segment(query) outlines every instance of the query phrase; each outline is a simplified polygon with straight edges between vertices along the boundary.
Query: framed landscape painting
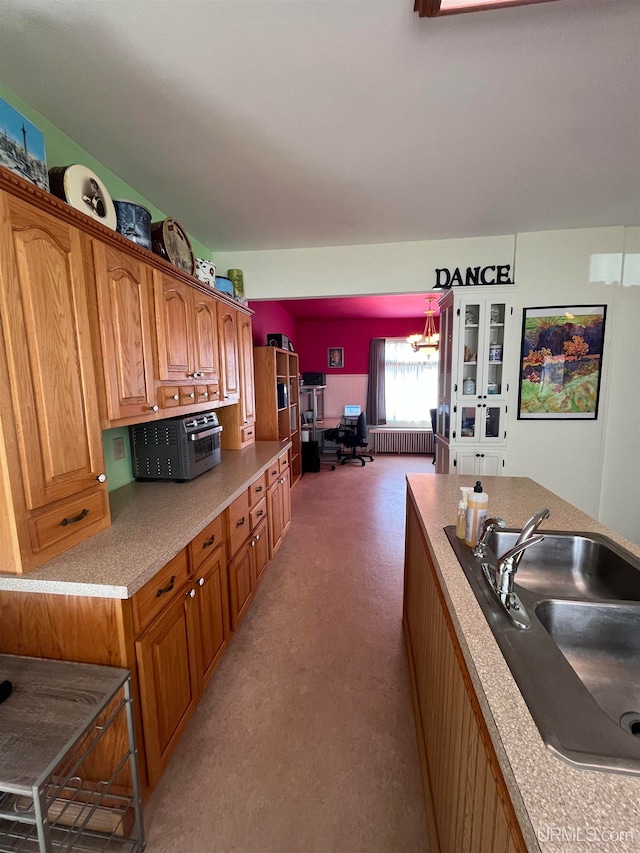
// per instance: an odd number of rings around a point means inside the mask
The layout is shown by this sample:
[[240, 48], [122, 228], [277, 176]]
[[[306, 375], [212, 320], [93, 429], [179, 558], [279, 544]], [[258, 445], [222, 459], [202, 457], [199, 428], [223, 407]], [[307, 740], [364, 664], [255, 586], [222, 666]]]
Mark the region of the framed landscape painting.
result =
[[596, 419], [598, 412], [606, 311], [606, 305], [592, 306], [560, 306], [524, 309], [523, 318], [518, 411], [518, 419]]

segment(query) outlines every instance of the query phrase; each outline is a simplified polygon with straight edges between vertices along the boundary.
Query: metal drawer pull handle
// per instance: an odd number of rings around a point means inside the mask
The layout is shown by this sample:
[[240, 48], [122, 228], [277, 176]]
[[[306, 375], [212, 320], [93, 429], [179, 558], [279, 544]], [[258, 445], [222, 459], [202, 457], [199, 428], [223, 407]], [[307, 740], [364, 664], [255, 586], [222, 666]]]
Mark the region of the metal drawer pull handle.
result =
[[243, 516], [241, 520], [240, 520], [236, 523], [236, 527], [240, 527], [240, 526], [244, 525], [245, 521], [245, 517]]
[[176, 401], [179, 400], [179, 395], [177, 394], [170, 396], [170, 399], [172, 399]]
[[198, 584], [201, 586], [203, 586], [205, 582], [205, 578], [203, 577], [202, 577], [198, 579]]
[[261, 517], [264, 513], [264, 510], [260, 510], [257, 514], [257, 517]]
[[254, 538], [252, 541], [251, 539], [250, 545], [251, 547], [255, 547], [256, 542]]
[[153, 405], [149, 407], [149, 410], [153, 412], [157, 412], [159, 408], [158, 405]]
[[176, 576], [172, 575], [168, 586], [158, 589], [156, 596], [157, 598], [162, 596], [162, 595], [171, 591], [174, 587]]
[[215, 534], [213, 534], [209, 539], [204, 542], [203, 541], [202, 548], [204, 549], [211, 546], [214, 542], [215, 540]]
[[198, 379], [205, 377], [203, 372], [194, 372], [187, 375], [191, 377], [191, 378]]
[[260, 493], [263, 489], [263, 487], [261, 486], [256, 488], [256, 493]]
[[189, 399], [191, 399], [195, 398], [195, 394], [196, 393], [192, 392], [187, 395]]
[[186, 593], [187, 597], [189, 597], [193, 599], [195, 597], [196, 593], [195, 589], [192, 589]]
[[84, 508], [80, 514], [74, 517], [64, 518], [61, 522], [61, 526], [65, 527], [70, 524], [79, 522], [86, 517], [89, 513], [89, 509]]

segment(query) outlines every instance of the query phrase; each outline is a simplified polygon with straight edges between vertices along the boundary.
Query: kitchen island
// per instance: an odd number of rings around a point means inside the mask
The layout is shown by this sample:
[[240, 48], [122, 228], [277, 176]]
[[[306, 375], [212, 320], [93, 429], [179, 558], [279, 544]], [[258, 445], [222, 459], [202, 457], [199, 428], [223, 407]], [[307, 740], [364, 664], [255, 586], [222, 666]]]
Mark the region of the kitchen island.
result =
[[[408, 645], [425, 788], [425, 802], [434, 849], [456, 853], [464, 848], [489, 853], [517, 850], [542, 851], [632, 851], [640, 849], [640, 777], [577, 769], [559, 759], [546, 747], [531, 716], [443, 529], [454, 523], [461, 485], [473, 485], [475, 478], [444, 475], [409, 475], [404, 624]], [[540, 528], [601, 533], [638, 556], [639, 548], [528, 478], [492, 477], [482, 481], [489, 498], [489, 514], [504, 517], [509, 527], [520, 528], [540, 507], [549, 507], [552, 516]]]

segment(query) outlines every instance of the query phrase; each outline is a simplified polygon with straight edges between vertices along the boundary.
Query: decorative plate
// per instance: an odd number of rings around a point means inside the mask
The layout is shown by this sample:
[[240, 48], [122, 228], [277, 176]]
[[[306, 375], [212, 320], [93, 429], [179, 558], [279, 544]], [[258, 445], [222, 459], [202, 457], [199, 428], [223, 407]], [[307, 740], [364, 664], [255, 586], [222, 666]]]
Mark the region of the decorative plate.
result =
[[84, 165], [75, 164], [64, 167], [54, 167], [49, 170], [50, 191], [54, 195], [62, 199], [70, 205], [111, 229], [116, 231], [117, 219], [114, 204], [106, 188], [98, 176]]
[[177, 267], [191, 275], [195, 274], [196, 266], [195, 257], [187, 234], [178, 221], [172, 218], [151, 224], [152, 247], [154, 252], [169, 261]]

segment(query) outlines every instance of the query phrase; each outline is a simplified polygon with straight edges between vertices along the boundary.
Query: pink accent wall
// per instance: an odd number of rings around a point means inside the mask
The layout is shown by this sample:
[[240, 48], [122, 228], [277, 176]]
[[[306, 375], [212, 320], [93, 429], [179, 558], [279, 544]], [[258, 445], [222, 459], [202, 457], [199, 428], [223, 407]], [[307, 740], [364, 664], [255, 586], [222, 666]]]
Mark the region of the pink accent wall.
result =
[[[324, 372], [328, 375], [345, 374], [368, 374], [370, 340], [376, 337], [405, 337], [418, 331], [422, 331], [423, 325], [422, 319], [413, 320], [405, 318], [395, 319], [372, 319], [357, 320], [313, 321], [299, 321], [299, 345], [296, 350], [300, 353], [300, 371]], [[344, 367], [340, 369], [328, 367], [328, 348], [342, 347], [344, 351]]]
[[[296, 320], [278, 301], [253, 301], [248, 305], [253, 311], [253, 339], [256, 346], [266, 346], [267, 334], [280, 333], [287, 335], [293, 344], [299, 356], [300, 372], [322, 372], [328, 375], [345, 374], [368, 374], [370, 340], [375, 337], [393, 337], [404, 338], [411, 334], [422, 331], [424, 327], [424, 315], [413, 318], [389, 318]], [[340, 369], [328, 367], [328, 348], [342, 347], [344, 351], [344, 367]], [[436, 316], [436, 328], [440, 324]]]
[[267, 335], [274, 333], [286, 335], [292, 342], [297, 352], [297, 323], [294, 317], [276, 301], [269, 301], [261, 302], [257, 301], [249, 304], [250, 309], [255, 312], [252, 319], [253, 341], [255, 346], [267, 346]]

